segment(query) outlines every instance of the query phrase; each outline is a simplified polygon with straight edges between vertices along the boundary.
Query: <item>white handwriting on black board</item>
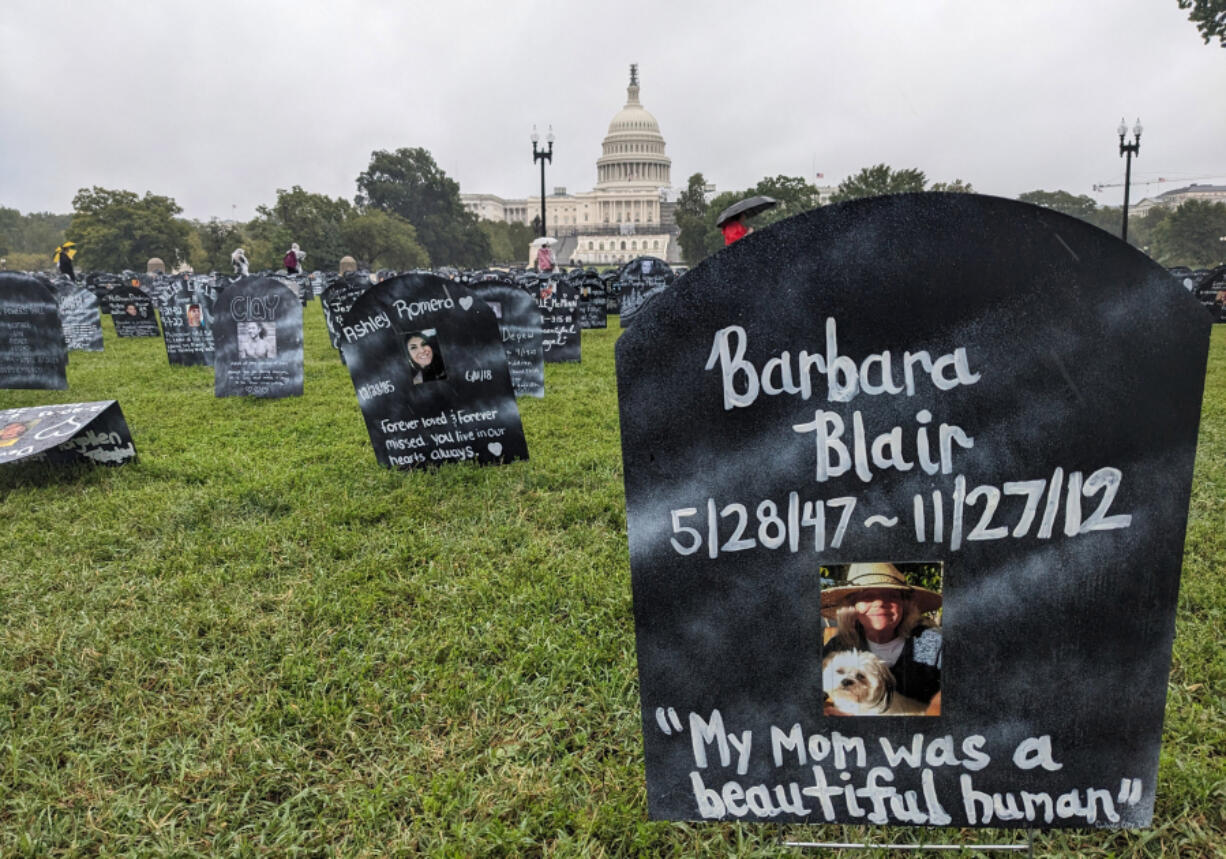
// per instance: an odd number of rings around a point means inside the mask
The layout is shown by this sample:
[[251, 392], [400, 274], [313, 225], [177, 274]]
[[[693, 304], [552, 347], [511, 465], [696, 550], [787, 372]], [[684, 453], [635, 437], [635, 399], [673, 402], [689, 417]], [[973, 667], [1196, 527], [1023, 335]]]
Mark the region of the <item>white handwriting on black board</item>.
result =
[[851, 357], [839, 354], [835, 318], [826, 319], [826, 341], [824, 354], [800, 350], [793, 365], [791, 353], [784, 351], [766, 361], [760, 370], [745, 357], [749, 342], [744, 328], [733, 324], [716, 332], [705, 370], [720, 367], [725, 410], [751, 406], [759, 396], [793, 395], [808, 401], [813, 395], [813, 376], [824, 377], [827, 401], [849, 402], [860, 393], [871, 396], [903, 393], [913, 397], [917, 390], [917, 378], [927, 377], [936, 389], [943, 391], [978, 382], [982, 375], [971, 371], [966, 347], [957, 347], [953, 352], [933, 358], [926, 350], [905, 353], [897, 361], [890, 350], [869, 355], [858, 364]]
[[[1097, 469], [1086, 478], [1079, 470], [1066, 473], [1058, 466], [1049, 478], [1006, 482], [1000, 487], [985, 484], [968, 489], [965, 475], [956, 475], [952, 494], [938, 489], [913, 495], [910, 514], [916, 542], [948, 543], [951, 551], [959, 551], [966, 542], [987, 541], [1034, 536], [1043, 541], [1053, 537], [1058, 523], [1066, 538], [1131, 527], [1131, 514], [1109, 513], [1122, 481], [1122, 471], [1110, 466]], [[670, 544], [679, 555], [693, 555], [705, 546], [707, 557], [714, 559], [724, 553], [763, 548], [773, 550], [785, 548], [793, 554], [810, 545], [814, 552], [841, 548], [850, 528], [857, 522], [865, 528], [898, 526], [903, 518], [883, 512], [868, 512], [862, 521], [856, 515], [858, 499], [853, 496], [804, 500], [796, 490], [780, 501], [765, 499], [754, 504], [709, 498], [701, 505], [670, 509]], [[1012, 506], [1008, 518], [1000, 509], [1006, 497], [1018, 499]], [[1083, 500], [1099, 497], [1092, 512], [1086, 517]]]
[[276, 321], [276, 309], [279, 303], [280, 296], [275, 295], [261, 296], [240, 296], [232, 298], [230, 306], [232, 316], [236, 322], [257, 321]]
[[[1021, 790], [990, 794], [975, 788], [973, 774], [993, 764], [985, 736], [974, 734], [957, 740], [951, 735], [913, 734], [910, 742], [895, 746], [888, 737], [876, 737], [887, 765], [868, 767], [869, 741], [836, 731], [805, 735], [799, 723], [785, 729], [770, 725], [769, 746], [761, 751], [775, 768], [810, 766], [809, 780], [772, 784], [744, 784], [734, 776], [746, 776], [755, 751], [753, 730], [729, 731], [718, 708], [706, 716], [691, 711], [683, 724], [673, 708], [656, 708], [656, 726], [668, 737], [680, 738], [688, 732], [694, 766], [688, 776], [699, 816], [709, 819], [731, 817], [767, 820], [784, 813], [831, 822], [843, 815], [876, 824], [970, 825], [1017, 820], [1049, 823], [1060, 820], [1120, 822], [1119, 809], [1139, 803], [1144, 788], [1140, 779], [1121, 777], [1118, 790], [1096, 787], [1068, 790], [1055, 796], [1045, 791]], [[1012, 764], [1017, 770], [1056, 772], [1064, 767], [1056, 759], [1050, 735], [1027, 737], [1008, 750]], [[936, 792], [934, 770], [959, 767], [965, 771], [959, 778], [961, 809], [945, 810]], [[898, 772], [919, 772], [920, 790], [897, 788], [894, 783]], [[712, 778], [711, 769], [732, 770]], [[953, 814], [960, 812], [964, 820], [955, 821]]]
[[[916, 412], [910, 428], [897, 425], [880, 432], [868, 430], [864, 413], [856, 408], [847, 418], [833, 409], [814, 409], [813, 419], [790, 424], [791, 430], [814, 445], [814, 482], [823, 483], [850, 473], [865, 485], [884, 472], [921, 472], [929, 476], [952, 475], [952, 488], [935, 488], [912, 496], [909, 510], [857, 508], [857, 497], [807, 498], [795, 490], [785, 499], [740, 500], [707, 498], [669, 511], [669, 541], [679, 555], [696, 555], [705, 545], [707, 557], [759, 548], [797, 550], [811, 544], [814, 552], [841, 548], [857, 528], [896, 528], [908, 517], [917, 543], [947, 544], [955, 552], [967, 542], [1029, 537], [1049, 540], [1058, 528], [1067, 537], [1131, 527], [1131, 514], [1110, 511], [1124, 478], [1121, 469], [1106, 465], [1090, 473], [1057, 467], [1049, 477], [1008, 481], [998, 485], [972, 485], [957, 469], [958, 454], [975, 448], [975, 438], [963, 427], [946, 421], [933, 425], [934, 415], [927, 407]], [[982, 373], [972, 370], [967, 348], [962, 345], [934, 359], [926, 350], [904, 351], [900, 360], [888, 349], [857, 360], [839, 353], [836, 319], [825, 319], [825, 354], [779, 352], [759, 368], [747, 358], [748, 338], [744, 328], [734, 325], [716, 331], [704, 370], [719, 370], [724, 410], [750, 407], [762, 396], [790, 395], [807, 401], [823, 383], [827, 402], [850, 403], [856, 396], [915, 395], [926, 379], [937, 394], [980, 382]], [[1097, 506], [1087, 517], [1082, 508], [1086, 499]]]

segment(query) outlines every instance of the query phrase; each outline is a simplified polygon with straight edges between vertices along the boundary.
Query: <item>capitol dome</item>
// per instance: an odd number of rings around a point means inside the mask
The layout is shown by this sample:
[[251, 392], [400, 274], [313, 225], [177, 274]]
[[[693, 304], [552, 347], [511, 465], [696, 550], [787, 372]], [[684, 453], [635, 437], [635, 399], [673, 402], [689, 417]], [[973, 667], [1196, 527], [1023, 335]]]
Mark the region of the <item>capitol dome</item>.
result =
[[597, 189], [635, 187], [669, 187], [671, 161], [665, 154], [665, 142], [655, 117], [643, 107], [639, 100], [637, 65], [631, 65], [627, 103], [612, 119], [602, 145], [602, 155], [597, 162]]

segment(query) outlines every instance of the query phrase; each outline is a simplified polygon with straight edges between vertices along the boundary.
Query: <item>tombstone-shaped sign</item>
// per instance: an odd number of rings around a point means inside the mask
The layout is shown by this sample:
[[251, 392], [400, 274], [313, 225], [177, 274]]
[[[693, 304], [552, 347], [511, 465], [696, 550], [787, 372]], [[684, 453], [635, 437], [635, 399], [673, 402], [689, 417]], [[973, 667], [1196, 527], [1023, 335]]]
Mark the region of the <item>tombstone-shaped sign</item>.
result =
[[208, 366], [213, 364], [215, 347], [212, 330], [212, 303], [203, 284], [184, 281], [178, 281], [175, 289], [159, 307], [164, 339], [169, 363], [178, 366]]
[[675, 277], [669, 264], [652, 256], [641, 256], [624, 264], [618, 273], [618, 315], [623, 328], [629, 327], [635, 316], [673, 284]]
[[243, 278], [223, 290], [213, 308], [215, 397], [246, 396], [277, 398], [303, 395], [303, 359], [302, 307], [295, 295], [275, 278]]
[[156, 337], [161, 336], [152, 299], [143, 289], [128, 285], [114, 288], [110, 294], [110, 313], [117, 337]]
[[579, 295], [578, 314], [580, 330], [601, 329], [607, 328], [607, 293], [600, 278], [595, 276], [589, 276], [579, 280], [576, 285]]
[[577, 290], [570, 283], [557, 279], [551, 279], [541, 284], [537, 304], [542, 316], [543, 336], [542, 345], [545, 363], [575, 363], [581, 361], [581, 335], [577, 319], [579, 299]]
[[1211, 314], [1215, 322], [1221, 323], [1226, 321], [1226, 264], [1201, 275], [1196, 285], [1195, 292], [1200, 302]]
[[652, 818], [1022, 827], [1146, 826], [1151, 819], [1210, 322], [1192, 295], [1140, 252], [1080, 220], [1018, 202], [964, 194], [914, 194], [823, 207], [759, 231], [704, 261], [644, 311], [616, 345], [619, 400], [649, 808]]
[[625, 264], [618, 272], [619, 316], [621, 328], [626, 328], [631, 324], [639, 311], [669, 288], [673, 283], [675, 276], [670, 266], [664, 261], [654, 257], [639, 257]]
[[67, 354], [55, 297], [50, 289], [31, 276], [12, 272], [0, 272], [0, 388], [43, 389], [63, 390], [67, 388], [66, 370]]
[[0, 464], [24, 460], [45, 461], [54, 463], [89, 462], [104, 464], [121, 464], [135, 458], [135, 450], [128, 427], [116, 400], [95, 402], [51, 405], [0, 410]]
[[103, 351], [100, 303], [95, 294], [87, 288], [70, 283], [58, 290], [55, 297], [58, 303], [62, 331], [67, 349], [82, 351]]
[[401, 468], [427, 467], [453, 461], [473, 461], [487, 465], [529, 458], [497, 320], [491, 307], [463, 286], [432, 275], [401, 275], [371, 288], [349, 311], [341, 329], [342, 349], [379, 464]]
[[488, 304], [496, 317], [516, 397], [525, 396], [544, 397], [544, 385], [542, 316], [534, 300], [520, 288], [508, 282], [484, 280], [470, 286], [471, 291]]
[[342, 327], [346, 324], [346, 316], [358, 299], [368, 291], [372, 285], [368, 273], [348, 272], [326, 287], [321, 295], [321, 306], [331, 342], [334, 348], [340, 349]]

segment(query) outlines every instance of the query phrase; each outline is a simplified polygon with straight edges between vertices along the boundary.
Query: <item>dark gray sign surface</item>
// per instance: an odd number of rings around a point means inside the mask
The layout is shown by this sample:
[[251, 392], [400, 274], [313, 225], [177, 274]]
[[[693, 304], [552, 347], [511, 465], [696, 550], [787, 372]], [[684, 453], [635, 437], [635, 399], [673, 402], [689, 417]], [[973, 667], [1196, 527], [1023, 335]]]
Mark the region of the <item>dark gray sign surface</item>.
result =
[[251, 277], [235, 282], [220, 293], [213, 309], [215, 397], [246, 396], [273, 398], [303, 395], [303, 359], [302, 307], [295, 295], [277, 279]]
[[214, 343], [212, 331], [212, 304], [205, 284], [179, 281], [174, 289], [158, 307], [168, 359], [171, 365], [182, 366], [212, 366], [214, 359]]
[[104, 464], [121, 464], [135, 457], [135, 449], [125, 420], [117, 401], [108, 401], [51, 405], [0, 410], [0, 464], [24, 460], [46, 461], [56, 463], [83, 461]]
[[659, 296], [673, 284], [675, 276], [670, 266], [664, 261], [654, 257], [639, 257], [627, 263], [619, 270], [616, 289], [619, 297], [619, 319], [622, 328], [628, 327], [642, 308]]
[[104, 346], [101, 324], [100, 304], [96, 295], [87, 288], [74, 284], [69, 284], [57, 290], [56, 294], [59, 310], [62, 331], [67, 349], [82, 351], [103, 351]]
[[[617, 344], [617, 371], [649, 806], [652, 818], [1022, 827], [1147, 826], [1151, 819], [1210, 322], [1191, 294], [1140, 252], [1082, 221], [1023, 203], [965, 194], [915, 194], [824, 207], [763, 229], [709, 258], [646, 308]], [[822, 703], [821, 566], [884, 561], [941, 563], [944, 600], [939, 630], [923, 657], [939, 670], [940, 715], [832, 715]], [[870, 618], [878, 599], [868, 592], [849, 618], [900, 636], [897, 616]]]
[[489, 305], [497, 320], [516, 397], [525, 396], [544, 397], [544, 384], [542, 316], [534, 300], [519, 287], [508, 282], [486, 280], [470, 285], [471, 291]]
[[597, 329], [607, 329], [608, 296], [602, 280], [595, 275], [578, 280], [575, 285], [579, 295], [578, 314], [579, 326], [581, 330]]
[[395, 277], [371, 288], [351, 309], [341, 330], [342, 349], [379, 464], [401, 468], [421, 468], [458, 460], [497, 465], [529, 457], [499, 328], [492, 308], [465, 287], [435, 276], [411, 274]]
[[367, 272], [349, 272], [326, 287], [321, 294], [321, 304], [332, 345], [340, 350], [341, 335], [340, 331], [345, 322], [345, 316], [355, 303], [372, 285]]
[[578, 291], [569, 283], [557, 279], [547, 281], [541, 285], [537, 301], [542, 316], [543, 334], [542, 346], [545, 363], [576, 363], [581, 361], [581, 335], [577, 319], [579, 300]]
[[110, 291], [110, 312], [117, 337], [161, 337], [152, 298], [143, 289], [130, 286], [120, 286]]
[[31, 276], [12, 272], [0, 272], [0, 388], [45, 389], [66, 389], [67, 354], [56, 301], [52, 291]]

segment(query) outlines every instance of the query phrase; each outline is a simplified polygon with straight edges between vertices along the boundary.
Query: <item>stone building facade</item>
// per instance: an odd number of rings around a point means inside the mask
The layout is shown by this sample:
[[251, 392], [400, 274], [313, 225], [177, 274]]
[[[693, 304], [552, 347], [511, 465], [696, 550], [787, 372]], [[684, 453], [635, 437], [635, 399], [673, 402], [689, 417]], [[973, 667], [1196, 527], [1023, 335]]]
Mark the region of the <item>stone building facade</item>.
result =
[[[598, 180], [591, 191], [568, 194], [564, 188], [557, 188], [545, 201], [546, 223], [549, 234], [559, 239], [554, 258], [562, 264], [616, 264], [647, 254], [679, 263], [678, 229], [672, 219], [672, 205], [666, 200], [671, 184], [671, 161], [666, 154], [666, 145], [657, 120], [640, 103], [637, 66], [632, 65], [626, 103], [610, 122], [596, 166]], [[465, 208], [482, 219], [530, 224], [540, 211], [540, 198], [504, 199], [491, 194], [460, 194]]]

